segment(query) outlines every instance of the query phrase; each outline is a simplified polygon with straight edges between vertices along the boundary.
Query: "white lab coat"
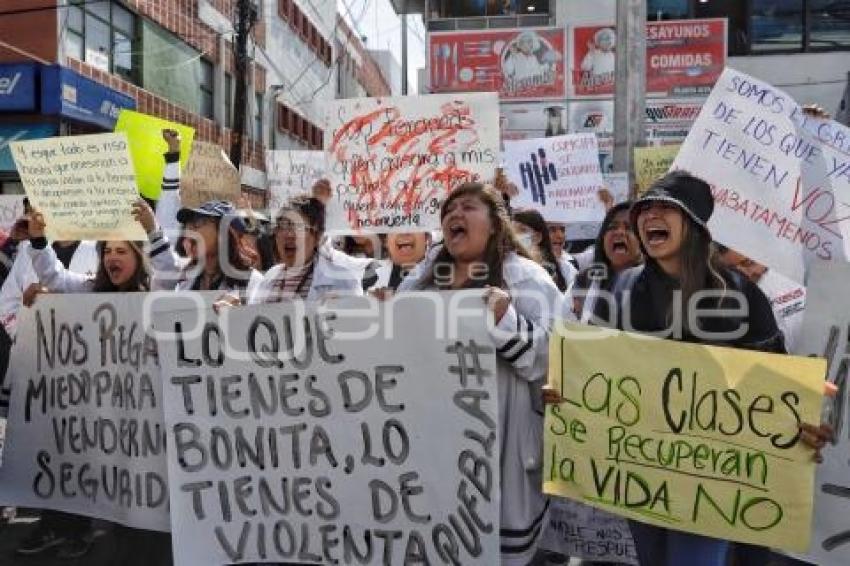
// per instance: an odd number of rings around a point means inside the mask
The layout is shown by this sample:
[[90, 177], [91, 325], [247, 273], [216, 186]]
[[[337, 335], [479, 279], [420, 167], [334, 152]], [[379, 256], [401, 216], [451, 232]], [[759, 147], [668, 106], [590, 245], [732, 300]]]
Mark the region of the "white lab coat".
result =
[[[503, 263], [503, 279], [512, 298], [512, 305], [490, 334], [497, 352], [497, 363], [501, 451], [501, 566], [526, 566], [535, 555], [548, 508], [548, 499], [542, 492], [543, 429], [543, 408], [541, 388], [547, 381], [549, 333], [555, 319], [574, 319], [570, 307], [570, 300], [557, 289], [548, 273], [537, 263], [510, 253]], [[426, 276], [442, 246], [436, 246], [402, 283], [397, 291], [436, 290], [432, 285], [422, 288]]]
[[[14, 339], [16, 330], [18, 314], [22, 304], [22, 294], [31, 284], [39, 283], [39, 278], [33, 266], [31, 255], [31, 247], [29, 242], [22, 242], [19, 246], [18, 253], [8, 276], [0, 290], [0, 319], [10, 337]], [[99, 260], [95, 242], [89, 241], [83, 241], [78, 246], [69, 264], [70, 271], [88, 277], [94, 277], [98, 266]]]

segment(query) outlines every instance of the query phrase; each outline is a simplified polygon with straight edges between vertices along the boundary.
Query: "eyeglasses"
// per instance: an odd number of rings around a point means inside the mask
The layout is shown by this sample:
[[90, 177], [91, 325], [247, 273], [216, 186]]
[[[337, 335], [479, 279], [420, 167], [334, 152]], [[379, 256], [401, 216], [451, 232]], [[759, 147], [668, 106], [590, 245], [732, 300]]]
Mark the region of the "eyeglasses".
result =
[[296, 222], [286, 219], [280, 219], [276, 222], [275, 229], [278, 231], [286, 231], [298, 234], [303, 234], [314, 231], [313, 227], [303, 222]]

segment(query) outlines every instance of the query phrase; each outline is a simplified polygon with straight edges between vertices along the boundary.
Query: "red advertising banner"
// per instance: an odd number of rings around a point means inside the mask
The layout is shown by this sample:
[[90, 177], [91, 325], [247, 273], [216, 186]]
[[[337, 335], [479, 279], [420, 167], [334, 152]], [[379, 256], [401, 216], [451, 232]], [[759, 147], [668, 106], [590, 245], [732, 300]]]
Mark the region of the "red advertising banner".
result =
[[[691, 20], [654, 22], [647, 22], [647, 91], [650, 95], [667, 97], [682, 96], [706, 96], [725, 68], [727, 49], [726, 19]], [[617, 44], [616, 29], [612, 26], [588, 26], [572, 28], [573, 56], [571, 73], [572, 77], [572, 92], [574, 96], [611, 96], [614, 92], [615, 49]]]
[[431, 93], [497, 91], [502, 100], [545, 99], [563, 99], [566, 94], [566, 40], [562, 29], [537, 29], [515, 30], [433, 33], [428, 38], [430, 81]]

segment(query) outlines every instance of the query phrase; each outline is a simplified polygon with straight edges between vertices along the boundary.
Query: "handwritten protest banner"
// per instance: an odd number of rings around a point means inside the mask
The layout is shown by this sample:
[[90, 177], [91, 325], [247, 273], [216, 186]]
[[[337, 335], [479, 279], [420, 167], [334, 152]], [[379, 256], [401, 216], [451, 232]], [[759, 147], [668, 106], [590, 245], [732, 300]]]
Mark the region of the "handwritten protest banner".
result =
[[24, 195], [0, 195], [0, 229], [9, 232], [16, 222], [24, 213], [23, 201]]
[[670, 169], [675, 159], [679, 152], [681, 145], [673, 145], [653, 147], [638, 147], [634, 148], [635, 172], [637, 186], [637, 191], [639, 195], [647, 191], [654, 182], [665, 175]]
[[155, 341], [146, 334], [139, 321], [145, 294], [76, 294], [72, 301], [61, 295], [41, 295], [33, 308], [24, 310], [9, 370], [12, 387], [4, 461], [0, 471], [0, 504], [52, 509], [108, 520], [139, 528], [165, 531], [169, 530], [167, 474], [161, 386]]
[[790, 96], [769, 84], [732, 69], [726, 69], [709, 97], [672, 167], [686, 170], [712, 184], [716, 207], [709, 226], [714, 237], [721, 243], [799, 282], [804, 280], [805, 264], [814, 259], [847, 261], [850, 236], [850, 129], [835, 122], [806, 116]]
[[847, 456], [850, 451], [850, 359], [850, 298], [846, 292], [847, 284], [850, 279], [850, 265], [843, 263], [814, 262], [810, 271], [804, 327], [796, 354], [825, 357], [828, 364], [828, 379], [837, 386], [838, 392], [828, 403], [825, 417], [835, 432], [835, 439], [823, 452], [824, 461], [816, 469], [813, 538], [810, 549], [803, 559], [822, 566], [842, 566], [850, 563], [850, 473], [850, 463]]
[[269, 196], [269, 202], [268, 207], [270, 214], [274, 215], [287, 200], [293, 196], [311, 193], [313, 185], [325, 176], [326, 166], [326, 155], [324, 151], [289, 150], [276, 150], [266, 152], [266, 159]]
[[[447, 320], [448, 304], [436, 294], [426, 294], [379, 305], [364, 298], [339, 300], [316, 310], [299, 302], [238, 308], [219, 318], [211, 309], [157, 313], [156, 329], [175, 338], [159, 337], [169, 448], [175, 451], [169, 459], [171, 508], [184, 510], [171, 518], [177, 566], [257, 561], [362, 564], [455, 563], [462, 564], [497, 564], [499, 560], [499, 453], [495, 353], [485, 327], [480, 294], [468, 295], [476, 310], [467, 310], [455, 337], [429, 330]], [[387, 317], [405, 324], [381, 323]]]
[[239, 172], [233, 165], [220, 146], [204, 142], [193, 141], [191, 154], [181, 176], [180, 191], [181, 205], [189, 207], [196, 207], [205, 202], [212, 200], [220, 200], [236, 202], [241, 194], [241, 178]]
[[512, 198], [512, 205], [518, 208], [533, 208], [539, 210], [547, 221], [558, 222], [579, 222], [600, 221], [604, 217], [605, 209], [598, 196], [599, 191], [606, 186], [600, 167], [598, 143], [595, 134], [585, 133], [530, 140], [505, 141], [506, 175], [519, 188], [519, 196]]
[[177, 130], [181, 135], [180, 160], [181, 168], [185, 168], [191, 152], [195, 130], [188, 126], [130, 110], [121, 110], [114, 131], [126, 133], [140, 194], [150, 199], [159, 199], [165, 165], [163, 155], [169, 149], [162, 137], [162, 131], [166, 129]]
[[495, 92], [411, 97], [338, 100], [324, 104], [325, 148], [328, 152], [328, 175], [332, 188], [332, 196], [328, 208], [328, 229], [349, 232], [406, 232], [439, 228], [439, 208], [450, 192], [465, 181], [492, 181], [499, 156], [499, 117], [498, 100]]
[[642, 336], [571, 324], [560, 326], [550, 344], [550, 380], [566, 401], [548, 408], [545, 423], [544, 492], [573, 499], [633, 519], [673, 529], [782, 549], [805, 550], [809, 543], [815, 465], [810, 451], [800, 444], [799, 423], [819, 420], [825, 363], [820, 360], [663, 341]]
[[98, 134], [93, 135], [50, 138], [11, 143], [12, 153], [23, 184], [33, 206], [43, 214], [47, 223], [47, 237], [53, 240], [146, 240], [147, 236], [142, 226], [131, 217], [131, 206], [139, 197], [127, 147], [126, 137], [122, 134]]
[[637, 554], [627, 521], [623, 518], [577, 502], [556, 497], [551, 497], [546, 526], [539, 548], [568, 557], [580, 558], [586, 561], [638, 565]]

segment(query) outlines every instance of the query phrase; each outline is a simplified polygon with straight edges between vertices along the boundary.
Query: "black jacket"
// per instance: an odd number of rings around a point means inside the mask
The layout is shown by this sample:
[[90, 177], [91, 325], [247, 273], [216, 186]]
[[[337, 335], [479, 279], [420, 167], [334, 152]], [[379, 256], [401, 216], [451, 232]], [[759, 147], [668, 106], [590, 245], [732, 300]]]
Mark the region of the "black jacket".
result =
[[[722, 270], [720, 274], [726, 282], [728, 292], [722, 297], [704, 297], [696, 302], [698, 309], [713, 312], [723, 309], [738, 309], [742, 300], [747, 305], [747, 316], [705, 316], [697, 318], [696, 332], [684, 325], [680, 336], [675, 335], [668, 318], [674, 291], [679, 288], [679, 282], [666, 275], [654, 262], [650, 261], [645, 265], [633, 268], [618, 274], [612, 285], [613, 298], [606, 301], [602, 300], [596, 301], [593, 323], [641, 333], [651, 333], [667, 339], [679, 339], [686, 342], [722, 346], [777, 353], [786, 353], [783, 336], [777, 325], [769, 300], [756, 285], [740, 274], [730, 270]], [[743, 336], [719, 338], [713, 335], [720, 333], [732, 334], [746, 324]], [[611, 312], [612, 305], [616, 313]]]

